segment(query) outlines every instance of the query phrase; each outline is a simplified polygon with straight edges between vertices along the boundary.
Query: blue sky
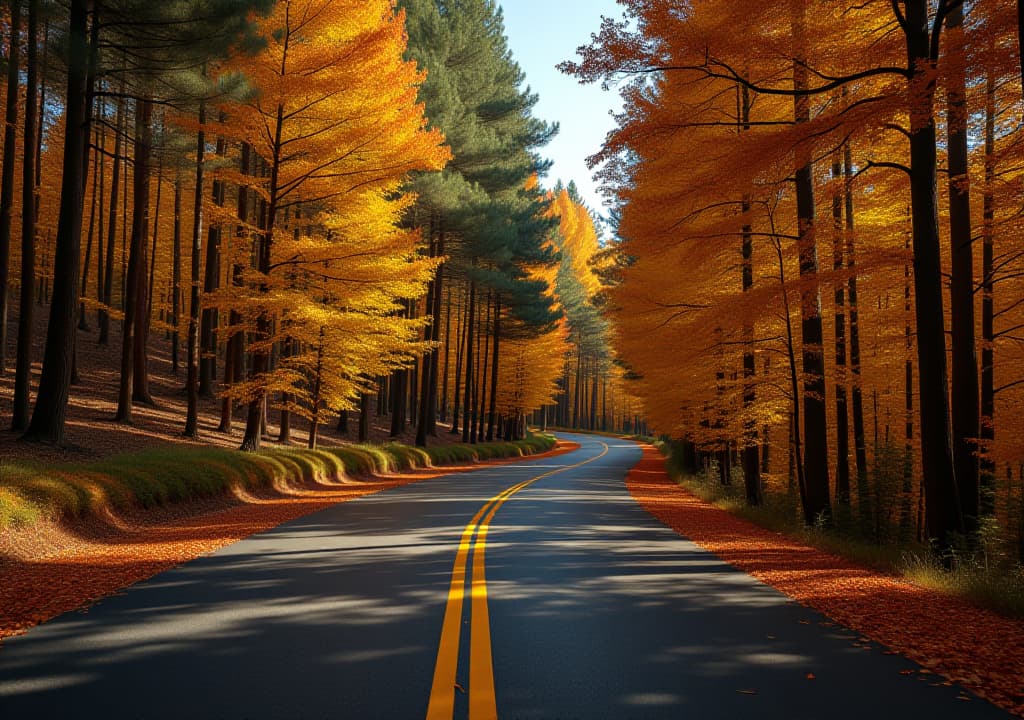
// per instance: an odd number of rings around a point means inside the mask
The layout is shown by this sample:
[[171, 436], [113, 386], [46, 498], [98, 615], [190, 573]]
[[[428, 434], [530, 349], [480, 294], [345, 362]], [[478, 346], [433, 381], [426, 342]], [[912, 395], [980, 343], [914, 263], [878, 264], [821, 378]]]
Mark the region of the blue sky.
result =
[[564, 60], [576, 58], [576, 47], [589, 42], [590, 34], [598, 29], [601, 15], [620, 17], [620, 7], [612, 0], [504, 0], [499, 3], [504, 11], [506, 31], [513, 54], [525, 74], [532, 91], [540, 96], [534, 113], [543, 120], [560, 123], [560, 133], [541, 153], [555, 162], [543, 184], [550, 187], [560, 178], [565, 182], [574, 179], [587, 205], [604, 215], [604, 209], [584, 159], [599, 149], [606, 133], [615, 125], [608, 111], [622, 107], [617, 92], [603, 92], [598, 84], [582, 86], [576, 80], [557, 71], [555, 65]]

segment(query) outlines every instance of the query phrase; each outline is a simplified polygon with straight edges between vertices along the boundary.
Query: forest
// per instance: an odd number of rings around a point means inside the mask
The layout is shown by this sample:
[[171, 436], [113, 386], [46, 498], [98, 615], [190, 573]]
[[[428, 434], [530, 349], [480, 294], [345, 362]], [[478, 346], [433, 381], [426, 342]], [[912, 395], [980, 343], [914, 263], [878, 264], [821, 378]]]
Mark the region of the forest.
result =
[[628, 2], [624, 22], [605, 18], [590, 42], [560, 68], [586, 82], [619, 88], [626, 106], [603, 148], [591, 158], [619, 215], [608, 312], [615, 329], [614, 342], [655, 430], [679, 439], [680, 461], [692, 472], [715, 476], [722, 486], [735, 482], [750, 506], [781, 504], [798, 508], [807, 526], [841, 526], [879, 543], [919, 539], [949, 553], [978, 542], [1024, 558], [1024, 462], [1020, 417], [1024, 393], [1024, 315], [1022, 235], [1022, 5], [1008, 0], [736, 3], [725, 0]]
[[585, 205], [572, 182], [545, 187], [544, 148], [559, 128], [534, 116], [536, 100], [509, 48], [499, 5], [483, 0], [446, 4], [422, 0], [219, 0], [155, 4], [132, 0], [9, 0], [3, 14], [5, 118], [0, 185], [0, 363], [10, 427], [26, 440], [64, 443], [69, 400], [93, 382], [77, 365], [78, 352], [108, 347], [110, 421], [130, 425], [138, 407], [160, 407], [151, 390], [153, 374], [168, 374], [184, 399], [179, 431], [188, 438], [237, 433], [241, 449], [333, 438], [367, 441], [374, 421], [422, 446], [446, 437], [470, 443], [523, 438], [530, 426], [657, 434], [675, 440], [675, 458], [687, 471], [739, 489], [750, 506], [781, 506], [812, 526], [840, 526], [877, 542], [920, 541], [948, 551], [991, 538], [1024, 557], [1024, 454], [1017, 415], [1024, 398], [1024, 259], [1021, 252], [1021, 5], [1009, 0], [741, 4], [725, 0], [622, 2], [624, 19], [607, 19], [562, 72], [621, 93], [624, 110], [591, 162], [608, 201], [607, 218]]
[[323, 435], [366, 441], [373, 421], [389, 423], [392, 438], [414, 430], [418, 446], [445, 434], [468, 443], [524, 437], [527, 421], [611, 430], [635, 427], [640, 415], [608, 346], [607, 325], [593, 303], [601, 287], [591, 262], [600, 252], [595, 220], [570, 183], [545, 189], [538, 181], [549, 165], [539, 153], [558, 128], [533, 116], [535, 100], [507, 46], [499, 8], [489, 1], [466, 2], [457, 14], [425, 0], [213, 0], [153, 4], [138, 0], [14, 0], [4, 3], [5, 126], [0, 216], [0, 373], [7, 376], [2, 410], [24, 440], [65, 443], [69, 398], [95, 389], [96, 377], [78, 369], [78, 356], [102, 347], [114, 381], [101, 401], [111, 403], [110, 421], [131, 425], [140, 407], [160, 408], [166, 401], [151, 390], [153, 374], [168, 373], [185, 400], [179, 431], [189, 438], [237, 432], [242, 450], [303, 440], [312, 449]]

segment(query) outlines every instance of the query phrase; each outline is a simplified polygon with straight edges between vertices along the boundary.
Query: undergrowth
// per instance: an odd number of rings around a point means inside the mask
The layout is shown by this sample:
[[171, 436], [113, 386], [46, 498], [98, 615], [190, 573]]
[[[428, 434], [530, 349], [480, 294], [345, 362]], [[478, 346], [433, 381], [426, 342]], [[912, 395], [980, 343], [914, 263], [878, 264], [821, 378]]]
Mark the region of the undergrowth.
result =
[[521, 441], [442, 446], [423, 449], [399, 444], [359, 445], [311, 450], [286, 448], [250, 453], [218, 448], [154, 448], [87, 463], [48, 465], [26, 462], [0, 462], [0, 531], [45, 520], [59, 520], [85, 517], [106, 510], [122, 511], [134, 508], [146, 509], [225, 495], [233, 490], [277, 487], [361, 477], [413, 468], [537, 454], [555, 445], [555, 437], [540, 433]]
[[920, 586], [962, 597], [1011, 617], [1024, 619], [1024, 569], [1005, 548], [998, 529], [989, 524], [983, 527], [972, 550], [964, 549], [941, 558], [927, 546], [899, 536], [897, 531], [879, 534], [874, 526], [867, 528], [848, 511], [838, 514], [830, 527], [820, 524], [810, 528], [804, 524], [795, 487], [788, 492], [766, 493], [764, 506], [755, 507], [747, 506], [740, 469], [729, 486], [721, 484], [716, 471], [695, 476], [685, 473], [679, 462], [673, 459], [670, 444], [664, 444], [659, 449], [667, 455], [666, 466], [671, 477], [703, 500], [757, 525], [792, 537], [808, 545], [905, 578]]

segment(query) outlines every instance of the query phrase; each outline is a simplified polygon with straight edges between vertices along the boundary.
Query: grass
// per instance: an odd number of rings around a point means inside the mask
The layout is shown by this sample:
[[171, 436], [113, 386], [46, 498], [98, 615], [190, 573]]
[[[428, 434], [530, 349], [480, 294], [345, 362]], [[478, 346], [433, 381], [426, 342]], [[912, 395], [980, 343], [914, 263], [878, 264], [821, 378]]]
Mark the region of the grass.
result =
[[218, 448], [154, 448], [88, 463], [46, 465], [23, 462], [0, 462], [0, 531], [45, 520], [66, 520], [98, 514], [105, 510], [123, 511], [134, 508], [147, 509], [226, 495], [234, 489], [281, 488], [302, 483], [365, 476], [414, 468], [537, 454], [553, 447], [556, 439], [543, 433], [518, 442], [442, 446], [424, 449], [397, 444], [350, 446], [310, 451], [299, 449], [274, 449], [254, 454]]
[[927, 546], [916, 542], [898, 541], [879, 543], [865, 540], [853, 519], [839, 519], [834, 527], [809, 527], [804, 524], [799, 509], [799, 500], [795, 493], [767, 493], [764, 506], [752, 507], [746, 504], [741, 480], [724, 487], [716, 478], [687, 475], [673, 459], [670, 444], [659, 447], [666, 456], [666, 468], [673, 479], [703, 500], [759, 526], [784, 534], [811, 546], [877, 569], [903, 577], [920, 586], [962, 598], [1010, 617], [1024, 620], [1024, 570], [995, 538], [999, 535], [997, 527], [982, 532], [978, 550], [971, 553], [964, 552], [942, 559]]

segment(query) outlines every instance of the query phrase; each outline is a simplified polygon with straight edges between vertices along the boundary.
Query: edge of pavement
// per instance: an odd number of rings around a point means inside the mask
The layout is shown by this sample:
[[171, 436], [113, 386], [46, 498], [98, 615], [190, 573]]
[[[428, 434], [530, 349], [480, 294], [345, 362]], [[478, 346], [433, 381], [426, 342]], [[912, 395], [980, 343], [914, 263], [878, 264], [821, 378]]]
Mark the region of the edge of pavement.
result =
[[131, 585], [247, 537], [334, 505], [412, 483], [488, 467], [559, 456], [580, 449], [580, 443], [559, 439], [553, 449], [532, 455], [411, 469], [398, 472], [345, 477], [270, 490], [256, 495], [239, 492], [210, 500], [189, 502], [127, 515], [85, 519], [65, 524], [45, 521], [19, 531], [16, 538], [6, 538], [0, 557], [0, 642], [66, 612], [84, 608]]
[[[672, 479], [665, 468], [664, 458], [653, 445], [641, 443], [643, 459], [627, 473], [626, 487], [637, 503], [663, 524], [742, 571], [862, 636], [857, 643], [870, 639], [888, 648], [885, 654], [899, 654], [921, 666], [905, 672], [921, 679], [962, 685], [977, 696], [1024, 718], [1024, 624], [955, 598], [812, 547], [786, 535], [754, 525], [698, 498]], [[969, 701], [972, 697], [961, 694], [959, 699]]]

